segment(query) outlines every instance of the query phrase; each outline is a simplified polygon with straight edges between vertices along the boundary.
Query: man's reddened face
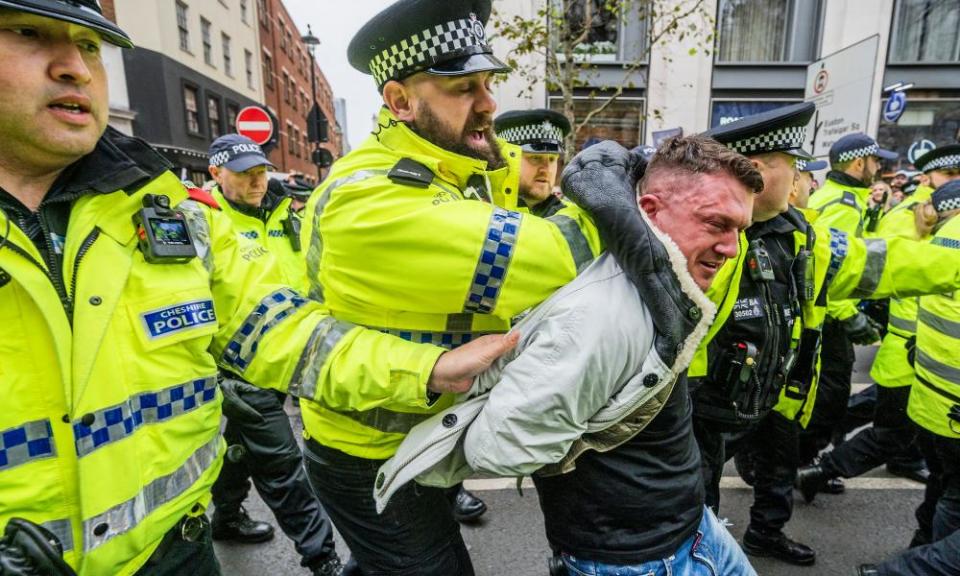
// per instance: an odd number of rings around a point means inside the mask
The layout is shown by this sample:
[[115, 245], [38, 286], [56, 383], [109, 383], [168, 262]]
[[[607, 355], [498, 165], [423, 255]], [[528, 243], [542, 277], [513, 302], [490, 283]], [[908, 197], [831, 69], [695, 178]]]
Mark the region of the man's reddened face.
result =
[[62, 21], [11, 10], [0, 10], [0, 94], [0, 135], [5, 153], [14, 156], [27, 167], [63, 167], [92, 151], [107, 125], [109, 108], [106, 75], [100, 52], [102, 40], [99, 34], [88, 28]]
[[760, 222], [769, 220], [788, 210], [790, 194], [797, 178], [796, 160], [794, 156], [780, 152], [774, 152], [751, 157], [750, 161], [761, 174], [764, 184], [764, 189], [757, 197], [753, 205], [753, 222]]
[[521, 160], [520, 191], [521, 197], [530, 205], [534, 205], [547, 199], [552, 193], [556, 178], [559, 158], [559, 154], [540, 154], [523, 152]]
[[734, 177], [724, 172], [692, 176], [686, 175], [682, 180], [687, 187], [681, 191], [673, 185], [677, 180], [669, 177], [665, 183], [647, 182], [639, 200], [640, 206], [657, 228], [671, 237], [686, 259], [688, 271], [699, 288], [706, 290], [726, 260], [737, 257], [739, 234], [750, 225], [755, 194]]
[[385, 103], [397, 119], [406, 123], [423, 138], [440, 147], [458, 154], [487, 161], [491, 168], [498, 168], [504, 164], [493, 130], [493, 117], [497, 106], [491, 92], [492, 72], [479, 72], [472, 74], [457, 76], [442, 76], [425, 73], [417, 73], [400, 82], [389, 81], [384, 87], [383, 95]]
[[260, 206], [268, 188], [267, 166], [258, 166], [242, 172], [235, 172], [223, 167], [210, 166], [210, 173], [226, 198], [235, 203], [255, 208]]

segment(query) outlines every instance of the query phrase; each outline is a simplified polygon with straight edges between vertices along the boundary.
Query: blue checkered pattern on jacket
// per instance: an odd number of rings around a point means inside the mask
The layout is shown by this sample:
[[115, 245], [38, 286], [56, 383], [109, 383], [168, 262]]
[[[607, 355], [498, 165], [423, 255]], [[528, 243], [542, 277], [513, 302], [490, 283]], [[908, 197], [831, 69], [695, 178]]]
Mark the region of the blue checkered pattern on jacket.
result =
[[86, 415], [72, 422], [74, 432], [77, 456], [83, 457], [103, 446], [130, 436], [143, 425], [158, 423], [191, 411], [213, 400], [216, 396], [216, 377], [212, 376], [195, 380], [156, 392], [147, 392], [138, 394], [119, 404], [92, 413], [93, 419], [89, 425], [83, 423], [84, 420], [90, 421], [90, 415]]
[[52, 437], [52, 428], [49, 420], [43, 419], [26, 423], [19, 426], [0, 431], [0, 471], [8, 469], [35, 460], [56, 455]]
[[831, 281], [839, 271], [848, 253], [848, 237], [845, 232], [831, 228], [830, 231], [830, 244], [831, 256], [825, 281], [825, 286], [829, 286]]
[[448, 349], [452, 349], [467, 343], [471, 341], [477, 334], [470, 333], [436, 332], [387, 329], [380, 329], [381, 332], [395, 336], [411, 342], [436, 345]]
[[491, 216], [483, 248], [463, 310], [467, 313], [490, 313], [495, 309], [499, 292], [508, 270], [522, 217], [520, 213], [495, 207]]
[[932, 239], [931, 243], [937, 245], [955, 249], [960, 249], [960, 240], [949, 238], [940, 237], [936, 237]]
[[253, 311], [248, 315], [240, 329], [226, 346], [222, 360], [241, 374], [252, 361], [257, 351], [260, 339], [273, 327], [292, 314], [300, 307], [305, 304], [307, 300], [292, 290], [284, 288], [272, 293], [263, 299]]

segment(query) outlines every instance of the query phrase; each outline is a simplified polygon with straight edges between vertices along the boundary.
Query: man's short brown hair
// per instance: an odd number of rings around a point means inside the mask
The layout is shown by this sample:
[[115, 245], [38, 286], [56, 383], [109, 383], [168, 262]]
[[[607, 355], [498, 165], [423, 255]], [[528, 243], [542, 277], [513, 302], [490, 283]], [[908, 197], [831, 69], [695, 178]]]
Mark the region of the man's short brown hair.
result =
[[653, 178], [672, 178], [677, 180], [676, 186], [682, 186], [684, 177], [696, 176], [703, 174], [725, 173], [732, 176], [750, 190], [757, 194], [763, 190], [763, 180], [761, 175], [746, 157], [708, 137], [695, 135], [683, 137], [672, 137], [663, 142], [648, 164], [644, 175], [639, 184], [639, 191], [645, 192], [649, 181]]

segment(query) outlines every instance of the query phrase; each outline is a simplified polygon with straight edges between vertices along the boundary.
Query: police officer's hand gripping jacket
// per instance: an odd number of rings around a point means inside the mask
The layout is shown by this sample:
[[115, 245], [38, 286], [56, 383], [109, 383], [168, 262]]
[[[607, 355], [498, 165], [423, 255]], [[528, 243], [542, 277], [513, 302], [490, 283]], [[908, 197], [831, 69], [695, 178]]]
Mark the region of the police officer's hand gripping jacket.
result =
[[844, 330], [849, 339], [855, 344], [862, 345], [866, 345], [874, 343], [880, 340], [880, 332], [882, 328], [878, 323], [863, 312], [858, 312], [857, 314], [841, 321]]
[[227, 418], [246, 423], [255, 424], [263, 423], [265, 421], [263, 416], [255, 409], [242, 399], [241, 395], [244, 391], [251, 392], [257, 392], [261, 389], [242, 381], [231, 378], [223, 378], [219, 385], [223, 396], [222, 411]]
[[50, 531], [39, 525], [21, 518], [11, 518], [7, 524], [0, 542], [0, 576], [76, 576], [76, 574], [63, 559], [63, 548], [58, 538]]

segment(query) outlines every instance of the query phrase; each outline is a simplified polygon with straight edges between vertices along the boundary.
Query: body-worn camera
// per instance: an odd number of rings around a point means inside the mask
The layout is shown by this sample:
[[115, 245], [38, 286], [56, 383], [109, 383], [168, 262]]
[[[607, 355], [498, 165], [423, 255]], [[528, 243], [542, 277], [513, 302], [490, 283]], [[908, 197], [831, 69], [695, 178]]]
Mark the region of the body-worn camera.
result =
[[302, 249], [300, 234], [302, 222], [300, 217], [290, 210], [287, 218], [281, 222], [285, 235], [287, 236], [291, 244], [292, 250], [299, 253]]
[[773, 264], [764, 244], [761, 240], [755, 240], [750, 242], [750, 246], [747, 255], [747, 266], [752, 279], [757, 282], [766, 282], [774, 280]]
[[132, 217], [137, 230], [140, 249], [146, 261], [152, 263], [182, 263], [197, 256], [196, 247], [183, 213], [170, 207], [170, 202], [168, 196], [147, 194], [143, 199], [143, 208]]

